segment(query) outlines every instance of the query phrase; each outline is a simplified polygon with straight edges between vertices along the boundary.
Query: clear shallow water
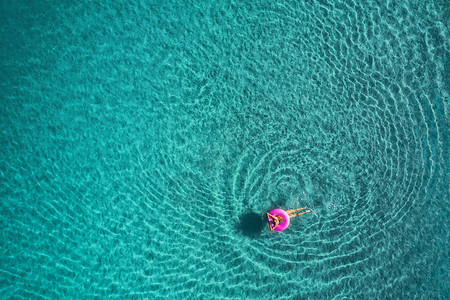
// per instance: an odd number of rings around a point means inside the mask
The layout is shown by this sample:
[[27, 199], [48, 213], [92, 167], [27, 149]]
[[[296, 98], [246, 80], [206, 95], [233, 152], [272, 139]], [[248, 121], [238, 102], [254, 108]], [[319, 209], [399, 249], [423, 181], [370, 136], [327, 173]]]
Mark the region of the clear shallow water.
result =
[[[347, 298], [443, 299], [448, 297], [448, 168], [449, 12], [443, 1], [406, 1], [400, 5], [390, 1], [316, 1], [269, 1], [195, 4], [149, 3], [128, 4], [64, 3], [57, 1], [35, 4], [22, 1], [12, 4], [1, 4], [1, 156], [0, 175], [2, 243], [1, 248], [0, 291], [2, 298], [118, 297], [123, 298], [264, 298], [272, 294], [284, 298]], [[263, 214], [274, 207], [289, 208], [312, 206], [314, 213], [295, 218], [287, 231], [272, 234], [263, 222]]]

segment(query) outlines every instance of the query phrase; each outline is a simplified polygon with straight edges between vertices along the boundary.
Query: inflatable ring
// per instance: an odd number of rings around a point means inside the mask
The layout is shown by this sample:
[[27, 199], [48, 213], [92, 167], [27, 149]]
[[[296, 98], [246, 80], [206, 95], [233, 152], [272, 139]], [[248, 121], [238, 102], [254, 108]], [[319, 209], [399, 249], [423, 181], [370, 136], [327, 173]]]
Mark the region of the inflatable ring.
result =
[[[272, 215], [277, 216], [281, 216], [283, 219], [284, 220], [280, 223], [278, 225], [274, 230], [278, 231], [282, 231], [286, 229], [290, 224], [290, 218], [287, 212], [281, 209], [273, 209], [273, 210], [269, 212]], [[273, 218], [269, 216], [268, 217], [269, 228], [273, 220]]]

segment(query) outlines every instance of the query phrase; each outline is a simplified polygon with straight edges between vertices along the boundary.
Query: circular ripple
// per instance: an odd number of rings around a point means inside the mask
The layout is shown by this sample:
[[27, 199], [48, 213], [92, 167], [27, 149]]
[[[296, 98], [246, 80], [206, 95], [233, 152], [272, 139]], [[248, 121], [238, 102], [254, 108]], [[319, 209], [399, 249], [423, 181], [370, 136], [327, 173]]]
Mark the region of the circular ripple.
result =
[[[6, 19], [0, 32], [7, 43], [2, 46], [4, 104], [2, 108], [1, 215], [3, 234], [1, 280], [5, 283], [0, 292], [4, 298], [106, 297], [179, 298], [260, 298], [283, 291], [281, 298], [443, 298], [448, 246], [446, 224], [448, 93], [448, 32], [445, 7], [433, 1], [392, 3], [323, 1], [319, 3], [271, 2], [232, 3], [173, 5], [97, 5], [4, 7]], [[287, 209], [308, 206], [315, 211], [293, 219], [289, 229], [278, 234], [268, 231], [264, 213], [277, 206]], [[252, 226], [253, 232], [244, 232], [242, 225]]]

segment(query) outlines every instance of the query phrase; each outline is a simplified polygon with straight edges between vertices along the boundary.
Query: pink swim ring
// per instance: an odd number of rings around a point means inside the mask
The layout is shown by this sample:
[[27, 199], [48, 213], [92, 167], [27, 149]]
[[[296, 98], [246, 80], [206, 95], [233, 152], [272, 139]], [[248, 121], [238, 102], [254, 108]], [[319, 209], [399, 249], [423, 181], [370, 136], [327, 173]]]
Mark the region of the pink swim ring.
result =
[[[287, 212], [281, 209], [280, 209], [276, 208], [278, 209], [274, 209], [268, 213], [272, 214], [271, 215], [277, 216], [281, 216], [283, 219], [284, 220], [280, 223], [278, 225], [274, 230], [278, 231], [282, 231], [286, 229], [290, 224], [290, 218]], [[268, 217], [269, 228], [273, 220], [273, 218], [269, 216]]]

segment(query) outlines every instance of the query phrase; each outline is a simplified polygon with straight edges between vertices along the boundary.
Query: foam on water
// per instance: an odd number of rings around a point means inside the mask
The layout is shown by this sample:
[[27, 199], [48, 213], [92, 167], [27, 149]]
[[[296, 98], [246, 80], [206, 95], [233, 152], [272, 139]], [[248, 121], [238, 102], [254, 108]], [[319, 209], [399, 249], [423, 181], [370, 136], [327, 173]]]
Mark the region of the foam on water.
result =
[[[22, 1], [1, 4], [1, 151], [0, 179], [2, 239], [0, 277], [2, 298], [79, 298], [109, 296], [123, 298], [265, 298], [276, 295], [282, 298], [350, 298], [443, 299], [448, 297], [448, 137], [449, 45], [448, 8], [441, 1], [363, 1], [209, 1], [202, 4], [160, 2], [124, 4], [49, 1], [35, 4]], [[270, 232], [264, 220], [266, 212], [278, 206], [286, 209], [309, 206], [314, 212], [292, 219], [290, 227], [282, 232]]]

